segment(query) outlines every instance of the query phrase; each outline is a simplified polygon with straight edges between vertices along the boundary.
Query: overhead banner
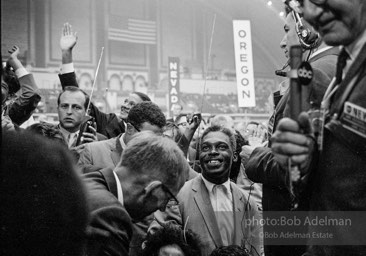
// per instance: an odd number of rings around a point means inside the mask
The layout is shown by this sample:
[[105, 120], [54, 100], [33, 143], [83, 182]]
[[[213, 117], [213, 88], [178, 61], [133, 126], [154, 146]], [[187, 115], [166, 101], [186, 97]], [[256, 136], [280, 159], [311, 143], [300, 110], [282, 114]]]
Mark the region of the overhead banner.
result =
[[250, 21], [246, 20], [233, 20], [234, 44], [235, 53], [236, 75], [237, 80], [238, 102], [238, 107], [256, 107], [255, 96], [254, 78], [253, 59], [252, 46]]
[[175, 105], [179, 104], [180, 100], [180, 82], [179, 65], [180, 61], [178, 57], [168, 57], [168, 69], [169, 89], [169, 107], [168, 105], [169, 113], [169, 117], [173, 117], [173, 110], [175, 106]]

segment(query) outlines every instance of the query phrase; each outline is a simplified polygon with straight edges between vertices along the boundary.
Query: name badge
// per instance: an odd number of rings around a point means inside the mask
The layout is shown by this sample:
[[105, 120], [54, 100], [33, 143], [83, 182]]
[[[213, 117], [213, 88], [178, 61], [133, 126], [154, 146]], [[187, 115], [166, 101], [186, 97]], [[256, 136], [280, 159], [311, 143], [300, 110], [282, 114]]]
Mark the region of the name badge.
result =
[[366, 108], [364, 108], [350, 102], [345, 102], [343, 113], [341, 120], [343, 127], [363, 137], [364, 138], [366, 138]]

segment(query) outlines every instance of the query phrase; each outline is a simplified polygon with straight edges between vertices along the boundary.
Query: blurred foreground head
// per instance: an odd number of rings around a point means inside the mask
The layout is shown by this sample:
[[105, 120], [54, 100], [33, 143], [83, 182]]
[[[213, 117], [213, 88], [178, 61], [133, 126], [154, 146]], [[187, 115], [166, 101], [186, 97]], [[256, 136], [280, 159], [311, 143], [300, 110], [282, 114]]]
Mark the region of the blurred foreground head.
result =
[[87, 209], [83, 187], [75, 172], [68, 151], [60, 144], [28, 132], [20, 133], [6, 132], [2, 134], [1, 161], [1, 189], [0, 199], [2, 203], [1, 212], [1, 226], [0, 237], [2, 244], [0, 255], [82, 255], [83, 248], [86, 235], [87, 215]]

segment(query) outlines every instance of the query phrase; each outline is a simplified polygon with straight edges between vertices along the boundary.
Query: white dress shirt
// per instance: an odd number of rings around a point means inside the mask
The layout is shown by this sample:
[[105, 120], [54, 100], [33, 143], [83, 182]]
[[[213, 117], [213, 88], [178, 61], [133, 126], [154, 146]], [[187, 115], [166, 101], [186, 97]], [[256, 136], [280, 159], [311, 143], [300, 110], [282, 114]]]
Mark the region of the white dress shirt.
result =
[[202, 176], [205, 185], [209, 193], [211, 204], [215, 213], [216, 219], [223, 243], [223, 245], [228, 245], [232, 244], [234, 237], [234, 223], [233, 202], [233, 198], [230, 186], [230, 181], [229, 179], [225, 182], [219, 185], [212, 183], [207, 180]]

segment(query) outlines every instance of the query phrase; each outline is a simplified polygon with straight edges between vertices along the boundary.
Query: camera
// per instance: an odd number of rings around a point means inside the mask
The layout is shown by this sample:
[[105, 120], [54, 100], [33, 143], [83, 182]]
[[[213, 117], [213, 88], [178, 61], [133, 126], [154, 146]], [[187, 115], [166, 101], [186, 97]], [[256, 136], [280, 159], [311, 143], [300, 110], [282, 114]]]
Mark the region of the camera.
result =
[[79, 134], [77, 139], [76, 146], [80, 146], [78, 145], [82, 144], [81, 138], [83, 137], [84, 132], [93, 133], [93, 130], [90, 129], [91, 126], [95, 128], [95, 119], [93, 117], [89, 117], [81, 124]]

